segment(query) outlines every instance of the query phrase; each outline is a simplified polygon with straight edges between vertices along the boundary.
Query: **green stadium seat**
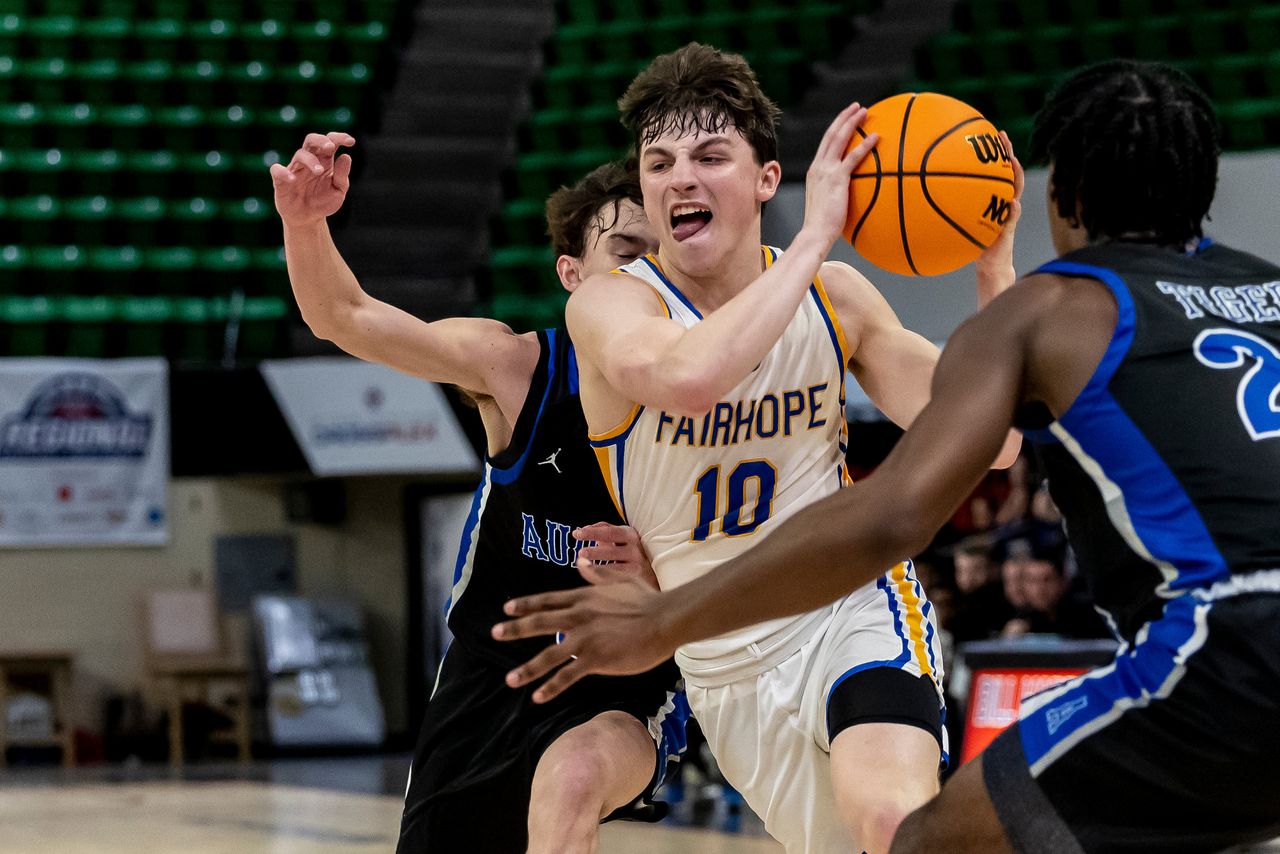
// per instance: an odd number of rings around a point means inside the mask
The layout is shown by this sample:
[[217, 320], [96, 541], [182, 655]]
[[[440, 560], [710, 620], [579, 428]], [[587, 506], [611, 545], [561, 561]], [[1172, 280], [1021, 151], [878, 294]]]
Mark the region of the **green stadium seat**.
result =
[[274, 225], [275, 213], [271, 203], [255, 197], [250, 197], [239, 201], [225, 203], [222, 207], [222, 214], [227, 223], [230, 239], [237, 244], [251, 246], [278, 240], [279, 236], [275, 227], [268, 228], [268, 223]]
[[[237, 351], [238, 358], [256, 360], [280, 355], [280, 347], [283, 341], [283, 321], [288, 317], [288, 306], [282, 298], [269, 296], [250, 296], [244, 298], [240, 320], [240, 330]], [[230, 310], [234, 311], [235, 300]]]
[[9, 13], [0, 15], [0, 55], [11, 57], [16, 57], [20, 55], [26, 30], [25, 18], [17, 14]]
[[116, 204], [116, 212], [127, 243], [139, 245], [146, 245], [154, 241], [156, 232], [166, 214], [166, 206], [163, 199], [158, 196], [150, 195], [138, 197], [119, 199]]
[[1280, 49], [1280, 5], [1257, 3], [1247, 12], [1245, 22], [1245, 33], [1249, 49], [1256, 52], [1267, 52]]
[[187, 24], [185, 36], [190, 40], [193, 58], [197, 60], [208, 60], [226, 63], [231, 57], [232, 48], [236, 38], [236, 30], [233, 24], [223, 19], [206, 20]]
[[221, 110], [215, 109], [209, 113], [207, 125], [212, 133], [213, 143], [219, 147], [235, 149], [242, 145], [247, 131], [253, 127], [255, 117], [252, 111], [239, 104]]
[[100, 358], [107, 354], [106, 340], [108, 327], [116, 314], [116, 305], [108, 296], [65, 296], [56, 304], [59, 317], [69, 325], [64, 355], [73, 357]]
[[251, 252], [239, 246], [227, 246], [219, 248], [206, 250], [200, 254], [200, 266], [209, 273], [212, 280], [225, 282], [232, 281], [243, 282], [243, 275], [250, 270], [252, 261]]
[[123, 15], [104, 14], [100, 17], [82, 21], [80, 31], [82, 42], [89, 57], [93, 59], [107, 59], [123, 62], [128, 56], [128, 40], [133, 32], [129, 17], [137, 12], [132, 11]]
[[166, 216], [175, 227], [179, 242], [196, 245], [209, 241], [212, 227], [216, 220], [219, 208], [216, 202], [203, 196], [169, 203], [166, 208]]
[[87, 267], [91, 272], [96, 289], [107, 294], [117, 294], [135, 293], [145, 290], [143, 283], [138, 274], [142, 267], [142, 255], [135, 246], [96, 246], [87, 249]]
[[49, 194], [16, 198], [9, 201], [7, 213], [15, 233], [19, 240], [28, 245], [37, 244], [52, 243], [56, 241], [61, 230], [57, 225], [62, 209], [61, 202]]
[[41, 283], [41, 292], [52, 293], [68, 293], [75, 290], [80, 283], [85, 263], [85, 254], [77, 245], [64, 245], [60, 246], [35, 246], [31, 248], [31, 266], [34, 278]]
[[376, 67], [381, 48], [387, 37], [387, 28], [384, 22], [375, 20], [369, 22], [352, 24], [343, 28], [341, 36], [346, 45], [346, 62], [357, 63], [372, 67]]
[[9, 244], [0, 247], [0, 294], [16, 292], [20, 286], [28, 282], [26, 274], [30, 264], [29, 251], [21, 245]]
[[206, 123], [205, 114], [199, 107], [190, 104], [174, 107], [158, 107], [154, 114], [155, 123], [160, 131], [161, 137], [166, 148], [178, 150], [187, 150], [198, 147], [203, 141]]
[[148, 356], [161, 355], [165, 352], [164, 341], [165, 328], [173, 316], [173, 303], [167, 296], [131, 296], [121, 298], [118, 302], [119, 317], [125, 323], [124, 334], [125, 354], [129, 356]]
[[144, 58], [166, 60], [172, 62], [177, 61], [184, 42], [185, 31], [180, 21], [169, 18], [155, 18], [138, 20], [134, 27], [134, 35]]
[[215, 196], [227, 189], [228, 183], [234, 171], [234, 161], [230, 153], [217, 150], [184, 153], [181, 157], [181, 170], [187, 176], [193, 193], [206, 196]]
[[[273, 68], [256, 59], [246, 63], [230, 65], [227, 70], [227, 78], [234, 88], [240, 102], [255, 109], [266, 106], [266, 86], [273, 78]], [[290, 89], [291, 97], [294, 91]]]
[[67, 159], [59, 148], [49, 149], [19, 149], [14, 156], [14, 171], [21, 176], [21, 180], [15, 182], [14, 191], [29, 194], [44, 194], [57, 195], [63, 192], [62, 180], [67, 171]]
[[8, 333], [5, 349], [7, 355], [13, 357], [30, 357], [46, 355], [50, 337], [50, 327], [56, 316], [55, 303], [47, 296], [10, 296], [0, 298], [0, 322]]
[[143, 252], [143, 270], [152, 278], [156, 290], [161, 293], [178, 294], [188, 290], [197, 262], [196, 252], [188, 247], [150, 247]]
[[[324, 87], [304, 87], [303, 91], [313, 90], [321, 94], [327, 93], [331, 95], [331, 104], [357, 112], [363, 102], [373, 78], [370, 66], [360, 62], [345, 66], [338, 66], [324, 73]], [[296, 90], [290, 88], [291, 93]]]
[[[172, 322], [175, 328], [175, 344], [173, 358], [186, 362], [206, 362], [216, 360], [221, 344], [220, 336], [221, 326], [225, 321], [225, 304], [197, 297], [177, 297], [172, 300]], [[222, 312], [215, 311], [215, 305], [222, 305]]]
[[100, 111], [100, 120], [108, 135], [109, 143], [112, 147], [123, 149], [136, 149], [142, 147], [151, 135], [153, 123], [153, 112], [146, 106], [141, 104], [105, 105]]
[[73, 191], [91, 194], [111, 195], [123, 191], [125, 183], [130, 183], [130, 192], [134, 191], [131, 182], [126, 182], [124, 173], [125, 159], [119, 151], [114, 149], [101, 149], [99, 150], [84, 150], [69, 152], [66, 157], [76, 185]]
[[[116, 99], [119, 84], [124, 74], [122, 65], [119, 60], [112, 58], [100, 58], [84, 61], [76, 64], [73, 71], [78, 97], [83, 101], [94, 104], [110, 103]], [[142, 101], [154, 100], [138, 90], [138, 86], [130, 79], [130, 87]]]
[[62, 58], [68, 56], [70, 43], [76, 38], [79, 28], [76, 18], [68, 15], [30, 17], [27, 21], [26, 34], [33, 55], [46, 58]]
[[165, 59], [146, 59], [124, 65], [123, 75], [128, 84], [128, 96], [142, 104], [161, 104], [172, 99], [170, 91], [176, 78], [181, 83], [178, 71], [170, 61]]
[[45, 120], [53, 131], [52, 141], [61, 147], [75, 149], [87, 147], [90, 142], [91, 132], [97, 123], [97, 111], [87, 103], [55, 104], [45, 107]]
[[1219, 115], [1225, 134], [1225, 147], [1236, 149], [1254, 149], [1263, 147], [1280, 138], [1280, 98], [1240, 100], [1219, 106]]
[[339, 45], [335, 25], [330, 20], [318, 20], [296, 24], [292, 27], [291, 36], [298, 56], [302, 59], [309, 60], [321, 65], [325, 65], [337, 59], [336, 53]]
[[26, 102], [14, 104], [0, 104], [0, 145], [9, 148], [24, 148], [36, 145], [38, 135], [44, 119], [44, 109], [33, 103]]
[[103, 195], [68, 198], [63, 205], [63, 216], [69, 221], [71, 230], [77, 239], [87, 244], [98, 244], [106, 242], [115, 211], [114, 200]]
[[287, 26], [279, 20], [270, 18], [245, 24], [239, 34], [244, 41], [246, 56], [273, 65], [282, 64], [286, 61], [291, 51], [292, 44], [288, 37], [289, 33]]
[[187, 104], [206, 109], [211, 108], [218, 103], [218, 84], [226, 78], [226, 70], [223, 64], [209, 59], [202, 59], [196, 62], [179, 64], [168, 73], [167, 83], [171, 80], [176, 80], [181, 88], [183, 100]]

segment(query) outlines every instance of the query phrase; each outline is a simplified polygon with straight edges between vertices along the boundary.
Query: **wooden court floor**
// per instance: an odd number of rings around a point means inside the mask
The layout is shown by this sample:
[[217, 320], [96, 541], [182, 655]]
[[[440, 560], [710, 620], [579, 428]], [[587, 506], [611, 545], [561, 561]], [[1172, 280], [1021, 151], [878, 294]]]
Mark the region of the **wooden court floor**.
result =
[[[255, 781], [210, 782], [174, 781], [26, 786], [0, 785], [0, 852], [6, 854], [283, 854], [342, 852], [350, 854], [388, 854], [393, 851], [402, 802], [397, 796], [341, 792]], [[778, 854], [782, 848], [770, 839], [695, 829], [616, 823], [603, 827], [601, 851], [608, 854]]]

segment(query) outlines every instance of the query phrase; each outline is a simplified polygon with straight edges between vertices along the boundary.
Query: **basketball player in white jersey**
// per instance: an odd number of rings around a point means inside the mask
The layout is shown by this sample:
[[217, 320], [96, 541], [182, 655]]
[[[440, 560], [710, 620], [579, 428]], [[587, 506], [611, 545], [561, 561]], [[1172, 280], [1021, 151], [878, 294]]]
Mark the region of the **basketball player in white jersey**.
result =
[[[877, 140], [873, 134], [846, 155], [847, 145], [866, 112], [854, 104], [839, 115], [824, 136], [807, 176], [805, 224], [786, 252], [760, 245], [760, 207], [778, 188], [775, 128], [778, 112], [742, 58], [695, 43], [653, 61], [620, 100], [624, 123], [636, 133], [645, 210], [658, 233], [659, 251], [608, 275], [587, 280], [570, 299], [566, 318], [579, 350], [583, 405], [605, 475], [624, 518], [639, 531], [663, 589], [671, 589], [705, 574], [765, 537], [783, 519], [847, 483], [843, 384], [847, 366], [880, 409], [905, 428], [927, 402], [937, 349], [903, 327], [881, 295], [849, 265], [823, 262], [845, 222], [850, 172]], [[937, 625], [909, 560], [843, 600], [800, 617], [775, 620], [681, 648], [678, 654], [692, 708], [724, 773], [790, 853], [885, 852], [901, 819], [936, 793], [945, 744]], [[979, 263], [979, 301], [985, 303], [1014, 281], [1010, 248], [1004, 243]], [[551, 649], [510, 675], [508, 684], [523, 685], [566, 657]], [[1016, 435], [1001, 456], [1006, 466], [1016, 454]], [[541, 696], [557, 693], [555, 676]]]

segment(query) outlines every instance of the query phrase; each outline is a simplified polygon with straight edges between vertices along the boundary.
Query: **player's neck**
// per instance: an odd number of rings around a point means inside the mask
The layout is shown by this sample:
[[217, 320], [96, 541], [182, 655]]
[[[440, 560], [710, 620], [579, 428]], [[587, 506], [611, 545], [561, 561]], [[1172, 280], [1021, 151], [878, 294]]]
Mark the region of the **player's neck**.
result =
[[718, 264], [705, 273], [688, 273], [682, 270], [659, 250], [659, 260], [667, 277], [694, 305], [704, 316], [720, 307], [746, 288], [760, 276], [764, 269], [760, 249], [760, 241], [758, 231], [750, 241], [744, 240]]

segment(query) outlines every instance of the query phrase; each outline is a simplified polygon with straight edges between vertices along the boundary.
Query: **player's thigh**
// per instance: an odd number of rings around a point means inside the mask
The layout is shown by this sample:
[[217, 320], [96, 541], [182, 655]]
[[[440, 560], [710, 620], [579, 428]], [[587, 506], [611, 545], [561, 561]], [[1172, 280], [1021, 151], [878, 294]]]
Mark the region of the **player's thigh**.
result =
[[575, 798], [585, 806], [602, 804], [610, 811], [631, 802], [646, 790], [654, 776], [657, 761], [655, 742], [643, 723], [629, 713], [614, 710], [602, 712], [589, 720], [568, 729], [553, 740], [538, 761], [533, 779], [533, 797], [535, 801], [553, 792], [559, 796]]
[[920, 727], [898, 723], [877, 722], [861, 724], [842, 730], [831, 744], [831, 773], [838, 803], [844, 808], [863, 806], [905, 807], [906, 812], [914, 809], [938, 792], [938, 773], [941, 758], [938, 741], [933, 734]]
[[945, 851], [951, 854], [1012, 854], [1012, 850], [997, 816], [985, 784], [982, 765], [982, 756], [958, 770], [938, 795], [908, 816], [900, 825], [890, 854], [934, 854]]
[[709, 689], [689, 686], [689, 702], [725, 779], [736, 789], [764, 822], [767, 832], [785, 846], [788, 854], [847, 854], [854, 844], [840, 818], [831, 784], [830, 757], [798, 719], [796, 694], [802, 683], [801, 675], [790, 671], [804, 666], [800, 656], [794, 656], [771, 671], [740, 682]]

